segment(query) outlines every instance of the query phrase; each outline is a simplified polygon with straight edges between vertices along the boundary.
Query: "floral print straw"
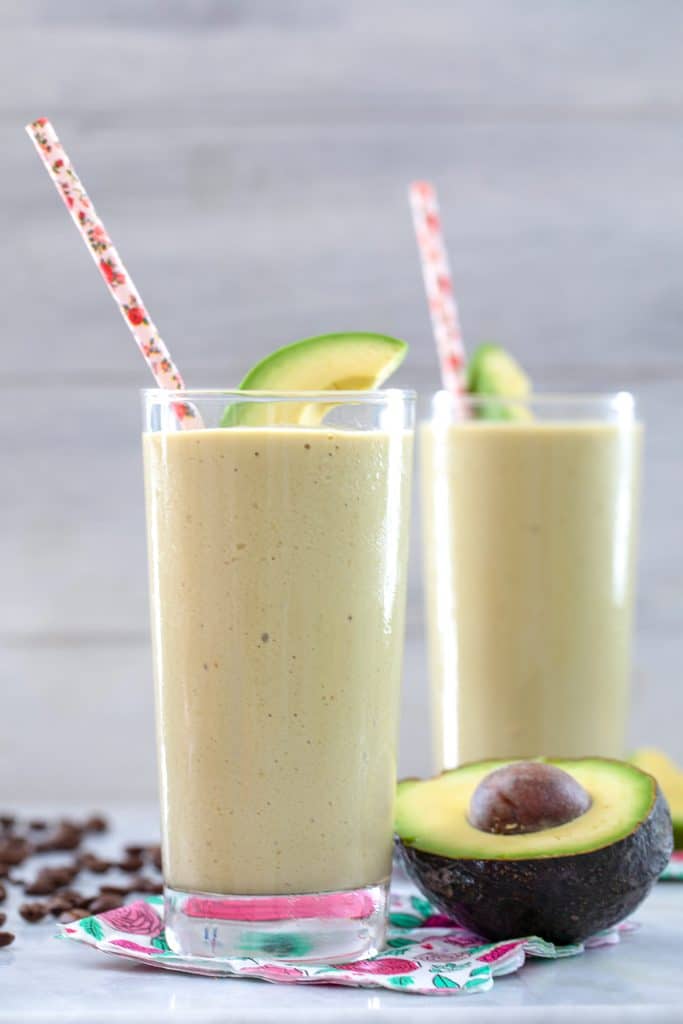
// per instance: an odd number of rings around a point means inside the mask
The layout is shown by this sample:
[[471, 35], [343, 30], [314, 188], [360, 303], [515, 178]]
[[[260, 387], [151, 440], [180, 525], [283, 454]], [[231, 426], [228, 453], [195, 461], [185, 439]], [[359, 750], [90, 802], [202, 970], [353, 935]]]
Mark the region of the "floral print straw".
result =
[[422, 268], [427, 299], [440, 366], [443, 387], [457, 398], [465, 392], [465, 368], [466, 356], [454, 294], [448, 258], [442, 231], [436, 191], [433, 185], [426, 181], [415, 181], [410, 185], [409, 194], [415, 231]]
[[[176, 390], [185, 388], [182, 376], [172, 360], [169, 352], [141, 300], [135, 286], [83, 186], [50, 121], [42, 117], [25, 126], [49, 174], [100, 271], [111, 294], [160, 388]], [[198, 412], [190, 403], [174, 402], [173, 409], [183, 428], [200, 426]]]

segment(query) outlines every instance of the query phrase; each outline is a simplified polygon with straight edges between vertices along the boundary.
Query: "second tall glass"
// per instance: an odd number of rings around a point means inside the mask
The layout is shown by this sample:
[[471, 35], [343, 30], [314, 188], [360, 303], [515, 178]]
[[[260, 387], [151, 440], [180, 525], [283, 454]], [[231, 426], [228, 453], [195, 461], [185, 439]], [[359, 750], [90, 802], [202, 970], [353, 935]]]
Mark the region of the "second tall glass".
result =
[[[183, 954], [221, 957], [258, 955], [305, 961], [349, 960], [376, 952], [383, 940], [391, 860], [398, 710], [403, 638], [413, 407], [413, 395], [396, 391], [283, 394], [205, 391], [177, 393], [146, 391], [144, 447], [167, 931], [172, 947]], [[173, 410], [179, 400], [194, 404], [202, 429], [181, 430]]]
[[571, 758], [589, 755], [624, 757], [630, 666], [631, 629], [638, 508], [641, 435], [632, 396], [624, 393], [602, 396], [534, 396], [526, 403], [495, 398], [469, 398], [468, 419], [462, 419], [462, 405], [444, 392], [435, 395], [431, 420], [422, 427], [421, 439], [426, 587], [431, 659], [434, 763], [438, 769], [474, 760], [541, 755]]

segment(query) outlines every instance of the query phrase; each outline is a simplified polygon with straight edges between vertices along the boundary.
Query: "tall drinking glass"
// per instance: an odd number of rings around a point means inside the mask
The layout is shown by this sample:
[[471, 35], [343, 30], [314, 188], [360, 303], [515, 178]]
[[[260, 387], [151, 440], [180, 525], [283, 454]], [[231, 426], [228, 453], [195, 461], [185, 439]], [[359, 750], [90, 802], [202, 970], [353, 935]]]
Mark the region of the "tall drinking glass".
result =
[[[172, 949], [188, 955], [281, 957], [292, 961], [341, 961], [372, 954], [383, 942], [391, 858], [399, 690], [402, 658], [414, 396], [400, 391], [312, 393], [147, 390], [144, 394], [144, 456], [167, 932]], [[199, 414], [200, 428], [181, 430], [172, 407], [179, 401], [191, 402]]]
[[624, 757], [628, 697], [642, 429], [637, 420], [634, 398], [626, 393], [598, 396], [536, 396], [525, 402], [480, 397], [468, 399], [468, 419], [463, 419], [463, 405], [442, 391], [434, 397], [431, 418], [421, 429], [425, 569], [430, 653], [434, 761], [439, 768], [482, 759], [546, 755], [569, 758], [593, 755]]

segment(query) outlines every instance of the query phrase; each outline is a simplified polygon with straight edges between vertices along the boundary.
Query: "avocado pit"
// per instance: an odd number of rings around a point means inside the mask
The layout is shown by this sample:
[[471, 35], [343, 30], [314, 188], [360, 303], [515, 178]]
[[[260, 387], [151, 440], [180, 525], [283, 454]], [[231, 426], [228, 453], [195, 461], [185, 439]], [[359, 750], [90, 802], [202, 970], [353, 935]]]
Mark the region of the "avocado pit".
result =
[[468, 820], [473, 827], [483, 832], [500, 835], [516, 835], [542, 831], [568, 823], [583, 815], [591, 806], [591, 798], [581, 784], [567, 772], [549, 763], [526, 761], [518, 761], [498, 768], [486, 775], [475, 789], [470, 802]]

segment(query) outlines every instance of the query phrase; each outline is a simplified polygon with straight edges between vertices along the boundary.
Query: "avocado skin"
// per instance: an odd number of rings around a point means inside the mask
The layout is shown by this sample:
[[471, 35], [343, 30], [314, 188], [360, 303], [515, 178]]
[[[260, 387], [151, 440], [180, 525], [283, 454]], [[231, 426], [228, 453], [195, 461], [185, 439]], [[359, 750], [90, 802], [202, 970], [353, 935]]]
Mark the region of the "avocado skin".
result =
[[494, 860], [452, 859], [421, 851], [397, 840], [408, 874], [439, 909], [484, 938], [496, 940], [535, 935], [553, 943], [563, 945], [579, 942], [621, 921], [634, 911], [647, 895], [668, 862], [673, 846], [671, 819], [666, 801], [658, 788], [649, 816], [629, 835], [614, 844], [581, 854], [522, 860]]

